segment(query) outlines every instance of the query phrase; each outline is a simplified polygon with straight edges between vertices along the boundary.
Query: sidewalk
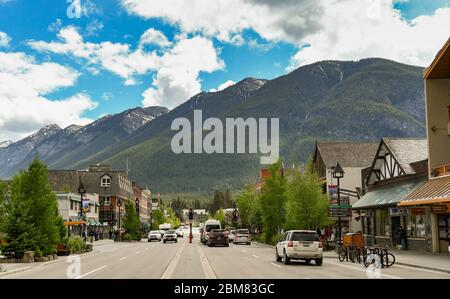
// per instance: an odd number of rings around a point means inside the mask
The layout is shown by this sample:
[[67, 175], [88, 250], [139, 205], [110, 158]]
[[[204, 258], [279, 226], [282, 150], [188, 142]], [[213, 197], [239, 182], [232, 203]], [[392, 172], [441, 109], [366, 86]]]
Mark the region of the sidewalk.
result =
[[[413, 251], [407, 251], [391, 250], [391, 253], [395, 255], [396, 260], [395, 264], [430, 270], [437, 271], [445, 273], [450, 273], [450, 254], [446, 253], [441, 253], [435, 254], [423, 252]], [[333, 258], [338, 259], [336, 251], [324, 251], [323, 256], [325, 258]], [[259, 245], [274, 248], [276, 247], [269, 245], [257, 242], [253, 242]]]
[[[423, 252], [413, 251], [407, 251], [391, 250], [390, 252], [395, 255], [396, 260], [395, 264], [407, 266], [424, 269], [432, 270], [446, 273], [450, 273], [450, 254], [445, 253], [441, 253], [435, 254]], [[337, 254], [333, 251], [325, 251], [324, 254], [324, 258], [337, 258]]]

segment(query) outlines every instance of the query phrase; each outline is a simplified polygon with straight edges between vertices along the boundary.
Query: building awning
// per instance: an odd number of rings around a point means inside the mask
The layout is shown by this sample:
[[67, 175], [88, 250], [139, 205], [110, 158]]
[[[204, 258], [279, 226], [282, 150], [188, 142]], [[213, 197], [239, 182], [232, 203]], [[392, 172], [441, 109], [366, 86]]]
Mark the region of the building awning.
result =
[[397, 206], [397, 204], [412, 192], [424, 184], [425, 180], [416, 180], [412, 181], [389, 185], [381, 187], [369, 192], [366, 194], [352, 206], [352, 209], [360, 209], [379, 208], [387, 206]]
[[410, 194], [404, 199], [399, 203], [399, 206], [405, 206], [420, 205], [438, 203], [450, 203], [450, 176], [440, 177], [432, 178], [420, 187]]

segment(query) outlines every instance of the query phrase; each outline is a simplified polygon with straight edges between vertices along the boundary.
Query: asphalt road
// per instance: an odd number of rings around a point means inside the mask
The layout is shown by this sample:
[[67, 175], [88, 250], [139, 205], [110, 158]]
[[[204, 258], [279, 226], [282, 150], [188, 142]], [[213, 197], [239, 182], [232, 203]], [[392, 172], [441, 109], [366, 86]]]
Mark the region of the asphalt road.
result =
[[[80, 256], [78, 265], [77, 258], [72, 256], [59, 259], [55, 262], [41, 265], [25, 271], [0, 277], [4, 279], [19, 279], [30, 278], [35, 279], [56, 278], [95, 279], [117, 279], [121, 278], [136, 279], [162, 278], [167, 279], [181, 279], [186, 278], [201, 279], [205, 278], [244, 279], [252, 278], [257, 279], [313, 279], [317, 278], [358, 279], [366, 279], [370, 277], [366, 271], [365, 267], [359, 264], [341, 263], [335, 258], [325, 258], [322, 266], [317, 266], [313, 263], [295, 262], [290, 265], [275, 262], [274, 249], [257, 244], [247, 245], [238, 245], [230, 244], [230, 247], [207, 247], [200, 243], [198, 233], [190, 245], [187, 238], [179, 239], [178, 243], [147, 242], [146, 240], [134, 243], [109, 243], [94, 247], [94, 252]], [[450, 279], [450, 274], [399, 265], [395, 265], [388, 269], [381, 269], [381, 278], [389, 279], [418, 278]]]

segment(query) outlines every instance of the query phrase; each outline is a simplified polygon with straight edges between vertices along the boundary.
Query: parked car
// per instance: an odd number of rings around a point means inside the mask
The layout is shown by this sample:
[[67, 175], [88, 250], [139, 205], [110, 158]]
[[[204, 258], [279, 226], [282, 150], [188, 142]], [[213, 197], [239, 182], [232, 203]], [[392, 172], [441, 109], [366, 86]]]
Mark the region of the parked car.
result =
[[166, 230], [163, 237], [163, 243], [165, 243], [169, 241], [174, 241], [176, 244], [177, 240], [177, 235], [175, 230]]
[[225, 245], [223, 246], [229, 247], [229, 243], [228, 234], [226, 230], [220, 229], [212, 229], [209, 234], [207, 242], [207, 244], [209, 247], [217, 245]]
[[252, 244], [251, 243], [250, 233], [248, 229], [238, 229], [235, 233], [234, 238], [234, 242], [235, 244], [244, 243], [248, 245]]
[[160, 231], [154, 230], [156, 231], [150, 231], [148, 235], [148, 242], [155, 241], [153, 240], [160, 241], [161, 241], [162, 237]]
[[201, 234], [201, 241], [203, 244], [207, 244], [207, 243], [211, 230], [216, 229], [221, 229], [221, 225], [220, 221], [212, 219], [207, 221], [206, 221]]
[[184, 234], [181, 228], [180, 228], [176, 230], [177, 237], [183, 238]]
[[283, 261], [285, 264], [289, 264], [293, 260], [302, 260], [309, 262], [315, 259], [315, 264], [319, 266], [322, 265], [323, 259], [323, 246], [316, 231], [302, 230], [293, 230], [285, 233], [281, 241], [276, 244], [276, 261], [278, 262]]

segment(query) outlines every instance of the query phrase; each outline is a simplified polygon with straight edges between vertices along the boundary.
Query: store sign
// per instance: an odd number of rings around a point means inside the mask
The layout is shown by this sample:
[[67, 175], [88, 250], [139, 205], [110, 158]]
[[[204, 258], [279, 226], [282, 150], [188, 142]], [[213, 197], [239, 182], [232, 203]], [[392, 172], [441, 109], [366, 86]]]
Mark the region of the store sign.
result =
[[411, 208], [411, 214], [414, 215], [425, 215], [425, 208]]
[[393, 217], [403, 216], [407, 216], [408, 214], [408, 209], [402, 208], [389, 208], [390, 214]]
[[433, 205], [432, 208], [433, 213], [447, 213], [449, 210], [449, 205]]

